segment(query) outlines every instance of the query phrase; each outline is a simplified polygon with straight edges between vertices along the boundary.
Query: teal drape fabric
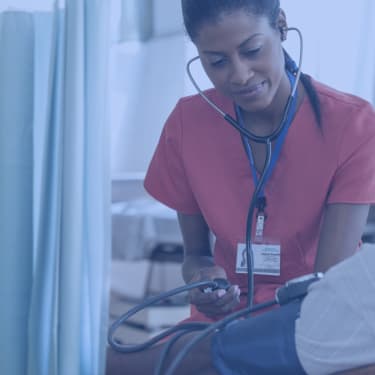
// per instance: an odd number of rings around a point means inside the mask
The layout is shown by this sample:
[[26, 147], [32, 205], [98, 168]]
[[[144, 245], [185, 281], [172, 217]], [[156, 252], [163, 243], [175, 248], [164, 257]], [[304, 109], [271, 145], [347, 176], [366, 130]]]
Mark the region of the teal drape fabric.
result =
[[32, 253], [33, 233], [32, 229], [33, 189], [33, 87], [34, 29], [31, 15], [21, 12], [8, 12], [0, 14], [0, 259], [0, 374], [26, 374], [27, 337], [28, 315], [30, 300], [32, 273]]
[[2, 345], [0, 347], [0, 373], [16, 375], [49, 375], [102, 374], [104, 366], [107, 323], [110, 250], [110, 209], [109, 134], [106, 117], [107, 64], [108, 48], [108, 3], [103, 0], [66, 0], [57, 2], [53, 13], [35, 13], [9, 12], [1, 14], [0, 51], [0, 203], [0, 296], [1, 300], [0, 323]]

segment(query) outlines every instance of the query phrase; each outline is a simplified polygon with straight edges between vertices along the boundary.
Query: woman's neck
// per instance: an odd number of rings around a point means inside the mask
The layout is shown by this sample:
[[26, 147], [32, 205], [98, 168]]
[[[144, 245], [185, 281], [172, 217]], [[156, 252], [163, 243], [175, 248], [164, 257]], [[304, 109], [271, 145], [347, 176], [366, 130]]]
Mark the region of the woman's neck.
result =
[[[256, 112], [257, 113], [242, 111], [242, 115], [244, 122], [244, 126], [253, 133], [258, 136], [265, 136], [270, 134], [278, 128], [283, 118], [285, 109], [291, 90], [290, 82], [285, 74], [285, 79], [282, 80], [274, 98], [274, 99], [268, 107], [262, 111]], [[298, 108], [302, 98], [302, 86], [299, 82], [298, 90], [299, 94], [297, 100], [297, 108]]]

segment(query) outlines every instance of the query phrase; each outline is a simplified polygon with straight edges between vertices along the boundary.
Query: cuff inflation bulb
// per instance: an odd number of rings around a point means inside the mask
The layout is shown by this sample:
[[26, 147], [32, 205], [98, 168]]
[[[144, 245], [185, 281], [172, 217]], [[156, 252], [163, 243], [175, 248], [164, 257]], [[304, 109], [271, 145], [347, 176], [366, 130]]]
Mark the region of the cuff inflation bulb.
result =
[[309, 286], [313, 283], [323, 278], [323, 273], [318, 272], [298, 277], [287, 282], [281, 287], [276, 290], [276, 294], [275, 298], [277, 302], [281, 305], [288, 303], [295, 299], [302, 298], [307, 294]]

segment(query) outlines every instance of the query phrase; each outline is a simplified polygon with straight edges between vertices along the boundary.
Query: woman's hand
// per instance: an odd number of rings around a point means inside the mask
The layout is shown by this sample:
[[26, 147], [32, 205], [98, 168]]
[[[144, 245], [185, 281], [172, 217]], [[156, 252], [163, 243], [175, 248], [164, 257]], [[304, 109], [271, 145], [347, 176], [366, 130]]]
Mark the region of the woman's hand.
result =
[[[203, 216], [199, 214], [188, 215], [178, 212], [178, 218], [184, 242], [185, 257], [182, 267], [183, 278], [187, 283], [211, 280], [218, 278], [228, 279], [225, 270], [221, 267], [215, 265], [211, 250], [209, 235], [209, 228]], [[189, 292], [189, 295], [191, 304], [195, 305], [198, 311], [210, 317], [225, 314], [232, 311], [239, 303], [240, 290], [237, 285], [233, 285], [227, 290], [219, 289], [206, 293], [197, 288]]]
[[[240, 302], [240, 288], [236, 285], [232, 285], [228, 290], [218, 289], [211, 292], [205, 292], [198, 288], [191, 290], [189, 294], [190, 299], [190, 303], [196, 306], [197, 310], [209, 317], [226, 314], [232, 311]], [[218, 278], [227, 279], [226, 271], [221, 267], [213, 265], [215, 266], [200, 268], [189, 282], [194, 282], [210, 280]]]

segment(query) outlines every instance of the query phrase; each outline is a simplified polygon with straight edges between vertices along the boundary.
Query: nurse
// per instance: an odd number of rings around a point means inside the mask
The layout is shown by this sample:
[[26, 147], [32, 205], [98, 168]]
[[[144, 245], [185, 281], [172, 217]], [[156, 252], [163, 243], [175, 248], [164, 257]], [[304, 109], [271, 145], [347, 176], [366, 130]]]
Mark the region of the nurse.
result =
[[[371, 105], [363, 99], [338, 91], [319, 82], [303, 73], [297, 88], [295, 109], [282, 144], [272, 143], [273, 151], [279, 147], [278, 156], [263, 192], [263, 199], [255, 210], [252, 230], [254, 257], [254, 304], [273, 299], [276, 289], [290, 279], [316, 271], [325, 271], [357, 250], [364, 228], [370, 204], [375, 202], [375, 114]], [[151, 195], [177, 212], [184, 242], [185, 256], [182, 271], [186, 282], [226, 277], [232, 285], [230, 289], [206, 293], [196, 290], [189, 295], [192, 306], [190, 321], [212, 321], [246, 305], [248, 292], [246, 268], [242, 266], [244, 244], [246, 240], [246, 220], [250, 202], [256, 183], [264, 168], [266, 155], [266, 146], [243, 137], [200, 97], [196, 95], [180, 99], [166, 122], [145, 179], [145, 188]], [[292, 87], [290, 76], [295, 76], [295, 66], [284, 49], [283, 43], [288, 37], [287, 19], [277, 0], [181, 0], [186, 31], [196, 47], [202, 64], [213, 85], [205, 94], [224, 111], [241, 122], [243, 127], [259, 136], [265, 136], [273, 132], [280, 124]], [[255, 236], [255, 226], [261, 215], [264, 219], [264, 225], [260, 235]], [[210, 243], [210, 232], [215, 236], [213, 250]]]

